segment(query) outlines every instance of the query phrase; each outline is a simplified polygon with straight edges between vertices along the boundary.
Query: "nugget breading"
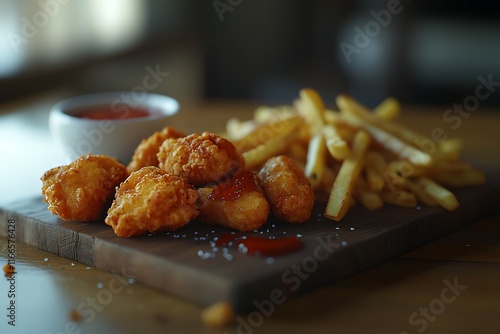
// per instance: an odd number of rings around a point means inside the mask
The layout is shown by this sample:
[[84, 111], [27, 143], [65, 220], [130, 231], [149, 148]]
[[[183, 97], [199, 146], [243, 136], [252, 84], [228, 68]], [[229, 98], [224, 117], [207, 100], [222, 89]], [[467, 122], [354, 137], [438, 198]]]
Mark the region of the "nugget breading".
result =
[[49, 205], [48, 209], [53, 213], [66, 220], [93, 221], [98, 220], [105, 208], [106, 202], [113, 197], [115, 191], [115, 187], [127, 177], [127, 172], [126, 167], [114, 159], [103, 155], [97, 155], [90, 154], [80, 157], [71, 163], [65, 166], [56, 167], [49, 170], [41, 177], [42, 183], [42, 194], [45, 200]]
[[259, 228], [266, 223], [270, 212], [270, 207], [261, 188], [258, 184], [256, 175], [248, 171], [244, 171], [236, 175], [226, 182], [210, 188], [199, 188], [200, 198], [198, 205], [200, 212], [198, 219], [203, 222], [210, 224], [215, 224], [234, 229], [244, 232], [248, 232]]
[[233, 144], [227, 140], [215, 134], [204, 131], [201, 135], [197, 134], [192, 134], [182, 138], [172, 139], [166, 139], [162, 144], [158, 153], [159, 167], [169, 172], [186, 178], [188, 182], [196, 186], [201, 186], [210, 183], [217, 182], [224, 178], [228, 178], [235, 171], [244, 169], [244, 161], [241, 155], [236, 150]]
[[117, 191], [113, 202], [105, 219], [105, 223], [113, 228], [117, 236], [128, 237], [140, 235], [148, 232], [152, 233], [175, 230], [185, 225], [197, 216], [199, 212], [195, 204], [198, 198], [198, 192], [184, 178], [168, 173], [156, 166], [144, 167], [130, 175], [120, 186]]
[[158, 166], [158, 161], [157, 154], [161, 145], [163, 141], [169, 138], [177, 138], [185, 136], [185, 134], [177, 131], [170, 127], [166, 127], [159, 131], [153, 133], [150, 137], [143, 139], [136, 149], [132, 158], [130, 162], [127, 167], [128, 172], [131, 173], [138, 170], [143, 167], [150, 166]]
[[277, 156], [268, 159], [258, 174], [262, 187], [271, 206], [272, 212], [278, 219], [293, 223], [299, 223], [306, 222], [310, 217], [312, 209], [314, 205], [314, 193], [310, 183], [300, 168], [291, 158], [284, 156]]

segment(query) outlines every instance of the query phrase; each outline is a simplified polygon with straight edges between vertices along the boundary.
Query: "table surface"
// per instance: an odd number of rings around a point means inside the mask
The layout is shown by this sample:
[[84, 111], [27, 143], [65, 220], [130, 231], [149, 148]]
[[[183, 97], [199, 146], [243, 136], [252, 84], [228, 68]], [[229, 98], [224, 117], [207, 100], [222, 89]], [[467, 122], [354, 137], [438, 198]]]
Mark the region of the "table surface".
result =
[[[224, 328], [206, 328], [201, 319], [202, 308], [117, 276], [81, 265], [23, 244], [15, 244], [16, 267], [15, 280], [0, 279], [0, 333], [154, 333], [158, 332], [225, 333], [389, 333], [499, 333], [500, 323], [500, 213], [474, 223], [467, 227], [406, 254], [342, 281], [289, 300], [260, 316], [252, 313], [239, 315], [234, 323]], [[62, 163], [61, 154], [55, 150], [47, 126], [49, 108], [56, 101], [66, 96], [68, 92], [52, 92], [0, 107], [0, 206], [40, 193], [40, 177], [45, 170]], [[500, 167], [500, 135], [500, 111], [477, 109], [455, 129], [443, 116], [448, 107], [416, 107], [406, 106], [399, 120], [430, 137], [434, 129], [441, 128], [447, 136], [463, 138], [465, 144], [463, 156], [470, 161]], [[250, 119], [256, 103], [212, 101], [196, 104], [182, 103], [183, 108], [173, 121], [174, 126], [186, 132], [222, 131], [228, 118]], [[4, 265], [8, 259], [7, 239], [0, 238], [0, 264]], [[70, 312], [76, 309], [86, 312], [84, 321], [72, 322]], [[9, 303], [15, 301], [15, 327], [8, 324]], [[7, 296], [12, 288], [15, 298]]]

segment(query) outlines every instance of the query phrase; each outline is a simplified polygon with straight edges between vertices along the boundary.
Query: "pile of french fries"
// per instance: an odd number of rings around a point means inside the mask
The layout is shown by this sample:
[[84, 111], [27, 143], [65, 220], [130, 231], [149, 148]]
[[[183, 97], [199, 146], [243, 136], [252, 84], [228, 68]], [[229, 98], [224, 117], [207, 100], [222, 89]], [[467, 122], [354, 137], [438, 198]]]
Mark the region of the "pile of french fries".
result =
[[372, 111], [347, 95], [339, 95], [336, 100], [338, 111], [327, 109], [319, 94], [314, 89], [303, 89], [292, 106], [260, 107], [255, 111], [253, 120], [242, 121], [235, 119], [229, 120], [226, 127], [226, 136], [243, 155], [247, 169], [256, 169], [272, 156], [283, 154], [290, 156], [302, 167], [315, 192], [329, 194], [324, 216], [339, 222], [356, 202], [371, 211], [378, 210], [386, 204], [415, 208], [419, 205], [434, 206], [439, 205], [451, 212], [459, 206], [456, 196], [447, 188], [484, 184], [485, 178], [484, 173], [460, 159], [462, 143], [459, 139], [447, 139], [438, 143], [394, 121], [400, 112], [401, 106], [395, 98], [388, 98]]

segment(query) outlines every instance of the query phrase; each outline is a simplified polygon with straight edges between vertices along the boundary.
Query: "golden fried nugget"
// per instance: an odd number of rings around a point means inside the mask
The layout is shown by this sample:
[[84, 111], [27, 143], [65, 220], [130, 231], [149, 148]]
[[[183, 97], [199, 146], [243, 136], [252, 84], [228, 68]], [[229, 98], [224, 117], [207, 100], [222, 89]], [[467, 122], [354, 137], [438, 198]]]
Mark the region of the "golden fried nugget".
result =
[[130, 163], [128, 164], [127, 169], [129, 173], [136, 171], [143, 167], [150, 166], [158, 166], [158, 161], [157, 154], [161, 145], [165, 139], [172, 138], [177, 138], [185, 136], [185, 134], [177, 131], [170, 127], [166, 127], [159, 131], [153, 133], [150, 137], [143, 139], [136, 149]]
[[166, 139], [162, 144], [158, 153], [159, 167], [170, 173], [184, 177], [192, 184], [196, 186], [201, 186], [209, 183], [216, 182], [228, 177], [236, 171], [244, 169], [244, 161], [242, 156], [236, 150], [233, 144], [224, 138], [215, 134], [204, 131], [201, 135], [197, 134], [192, 134], [182, 138], [172, 139]]
[[284, 156], [277, 156], [268, 159], [258, 174], [263, 189], [270, 203], [273, 214], [279, 219], [285, 221], [293, 223], [302, 223], [307, 221], [310, 217], [312, 209], [314, 205], [315, 196], [309, 180], [305, 177], [304, 173], [291, 158]]
[[116, 193], [115, 198], [104, 222], [113, 228], [116, 235], [124, 237], [137, 236], [148, 232], [152, 233], [175, 230], [185, 225], [197, 216], [199, 212], [195, 204], [198, 199], [198, 192], [184, 178], [171, 174], [157, 167], [151, 166], [142, 168], [138, 171], [132, 173], [120, 186]]
[[41, 177], [42, 183], [42, 193], [45, 200], [49, 205], [48, 209], [53, 213], [65, 220], [92, 221], [98, 220], [105, 208], [106, 202], [111, 199], [115, 191], [115, 187], [127, 177], [127, 172], [126, 167], [114, 159], [107, 156], [89, 154], [80, 157], [71, 163], [65, 166], [56, 167], [49, 170]]
[[255, 174], [248, 171], [242, 171], [234, 176], [226, 182], [220, 184], [212, 188], [199, 188], [200, 198], [198, 202], [198, 206], [200, 210], [199, 220], [208, 224], [215, 224], [234, 229], [244, 232], [248, 232], [259, 228], [266, 223], [270, 212], [270, 206], [262, 190], [259, 185]]

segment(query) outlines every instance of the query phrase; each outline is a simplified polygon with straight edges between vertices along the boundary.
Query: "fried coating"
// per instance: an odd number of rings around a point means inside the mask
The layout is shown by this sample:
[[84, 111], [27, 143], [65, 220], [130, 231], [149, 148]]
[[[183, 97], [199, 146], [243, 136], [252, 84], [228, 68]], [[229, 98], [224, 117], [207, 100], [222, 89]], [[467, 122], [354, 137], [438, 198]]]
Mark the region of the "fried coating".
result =
[[228, 182], [227, 182], [211, 188], [199, 188], [200, 198], [198, 205], [200, 212], [198, 219], [203, 222], [209, 224], [215, 224], [234, 229], [244, 232], [248, 232], [259, 228], [266, 223], [270, 212], [270, 207], [261, 188], [260, 188], [255, 174], [244, 171], [232, 177]]
[[228, 178], [233, 172], [244, 169], [244, 161], [242, 156], [236, 150], [233, 144], [227, 140], [215, 134], [204, 131], [201, 135], [197, 134], [192, 134], [182, 138], [172, 139], [166, 139], [162, 144], [158, 153], [159, 167], [169, 172], [186, 178], [191, 185], [200, 186], [219, 181], [224, 178]]
[[105, 219], [105, 223], [113, 228], [116, 235], [123, 237], [137, 236], [148, 232], [152, 233], [175, 230], [185, 225], [197, 216], [199, 212], [195, 204], [198, 198], [198, 192], [184, 178], [170, 174], [156, 166], [144, 167], [130, 175], [120, 186], [117, 191], [113, 202]]
[[170, 127], [166, 127], [159, 131], [153, 133], [150, 137], [143, 139], [136, 149], [135, 148], [134, 154], [130, 162], [127, 167], [129, 174], [138, 170], [143, 167], [150, 166], [158, 166], [158, 161], [157, 154], [161, 145], [163, 141], [169, 138], [178, 138], [186, 136], [184, 133], [176, 131], [176, 130]]
[[260, 184], [263, 189], [270, 204], [273, 213], [278, 219], [292, 223], [301, 223], [305, 222], [310, 218], [315, 199], [313, 190], [309, 182], [304, 173], [292, 159], [283, 155], [269, 158], [258, 173]]
[[92, 221], [98, 220], [103, 212], [107, 201], [112, 198], [115, 191], [115, 187], [128, 177], [126, 167], [114, 159], [103, 155], [97, 155], [89, 154], [80, 157], [71, 163], [65, 166], [56, 167], [49, 170], [41, 177], [42, 183], [42, 194], [45, 200], [49, 205], [48, 209], [53, 213], [65, 220]]

